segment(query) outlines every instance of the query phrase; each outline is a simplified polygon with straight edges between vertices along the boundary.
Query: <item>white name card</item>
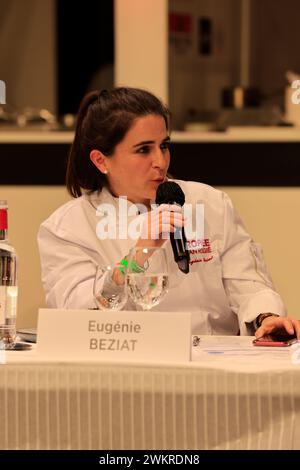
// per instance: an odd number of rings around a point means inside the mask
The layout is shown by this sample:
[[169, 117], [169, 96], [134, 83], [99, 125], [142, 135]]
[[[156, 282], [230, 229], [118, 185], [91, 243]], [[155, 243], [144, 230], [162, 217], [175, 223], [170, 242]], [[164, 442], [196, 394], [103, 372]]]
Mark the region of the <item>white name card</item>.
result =
[[46, 358], [58, 360], [113, 360], [122, 361], [181, 362], [190, 361], [191, 341], [191, 314], [186, 312], [151, 312], [129, 311], [105, 312], [97, 310], [74, 310], [52, 309], [39, 309], [37, 340], [37, 355]]

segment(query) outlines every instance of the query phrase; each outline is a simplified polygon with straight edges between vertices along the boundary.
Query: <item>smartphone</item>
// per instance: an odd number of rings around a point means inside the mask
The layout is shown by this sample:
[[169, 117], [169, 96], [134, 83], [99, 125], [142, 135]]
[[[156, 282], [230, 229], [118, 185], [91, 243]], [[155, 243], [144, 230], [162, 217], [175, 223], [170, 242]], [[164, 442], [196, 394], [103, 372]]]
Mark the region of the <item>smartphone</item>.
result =
[[256, 346], [260, 346], [279, 347], [284, 347], [292, 345], [293, 343], [297, 342], [297, 337], [294, 335], [266, 335], [257, 339], [253, 340], [253, 344]]

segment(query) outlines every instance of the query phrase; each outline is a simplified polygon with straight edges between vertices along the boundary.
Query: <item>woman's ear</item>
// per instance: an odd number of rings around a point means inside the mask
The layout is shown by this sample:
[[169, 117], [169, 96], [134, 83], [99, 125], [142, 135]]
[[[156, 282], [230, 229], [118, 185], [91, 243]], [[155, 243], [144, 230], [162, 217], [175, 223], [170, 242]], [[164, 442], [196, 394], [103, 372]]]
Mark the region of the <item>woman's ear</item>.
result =
[[90, 152], [90, 158], [91, 160], [101, 173], [105, 174], [109, 173], [108, 172], [106, 165], [106, 159], [107, 157], [100, 151], [95, 149]]

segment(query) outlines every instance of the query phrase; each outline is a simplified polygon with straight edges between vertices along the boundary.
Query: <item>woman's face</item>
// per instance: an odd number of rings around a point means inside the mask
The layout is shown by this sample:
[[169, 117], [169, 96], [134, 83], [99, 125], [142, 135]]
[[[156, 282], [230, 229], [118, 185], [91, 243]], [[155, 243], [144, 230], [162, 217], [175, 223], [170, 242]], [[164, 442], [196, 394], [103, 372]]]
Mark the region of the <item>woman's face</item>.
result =
[[131, 127], [123, 139], [116, 147], [112, 156], [105, 158], [105, 164], [108, 171], [107, 176], [112, 193], [117, 196], [127, 196], [128, 200], [134, 203], [138, 203], [149, 204], [149, 200], [155, 199], [157, 186], [165, 180], [170, 161], [169, 142], [170, 140], [163, 117], [155, 115], [148, 115], [136, 119]]

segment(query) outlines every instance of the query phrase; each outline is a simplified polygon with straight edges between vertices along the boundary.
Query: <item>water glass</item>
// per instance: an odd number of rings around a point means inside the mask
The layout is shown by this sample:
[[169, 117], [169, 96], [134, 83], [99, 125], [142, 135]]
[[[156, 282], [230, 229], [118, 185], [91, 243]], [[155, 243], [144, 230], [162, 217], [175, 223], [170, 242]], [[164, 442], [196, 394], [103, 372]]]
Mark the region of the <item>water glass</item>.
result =
[[[125, 274], [123, 283], [117, 284], [114, 278], [114, 270], [116, 269], [116, 265], [108, 265], [106, 266], [99, 266], [97, 267], [93, 290], [94, 294], [94, 298], [99, 309], [108, 311], [109, 310], [121, 310], [125, 305], [127, 301], [127, 294], [125, 280]], [[121, 275], [117, 279], [122, 279]]]
[[146, 247], [136, 248], [136, 247], [131, 250], [128, 261], [126, 280], [128, 294], [134, 302], [144, 310], [149, 310], [154, 306], [159, 304], [168, 292], [169, 280], [167, 259], [166, 250], [162, 247]]

